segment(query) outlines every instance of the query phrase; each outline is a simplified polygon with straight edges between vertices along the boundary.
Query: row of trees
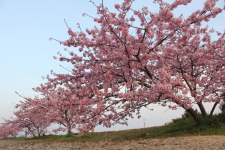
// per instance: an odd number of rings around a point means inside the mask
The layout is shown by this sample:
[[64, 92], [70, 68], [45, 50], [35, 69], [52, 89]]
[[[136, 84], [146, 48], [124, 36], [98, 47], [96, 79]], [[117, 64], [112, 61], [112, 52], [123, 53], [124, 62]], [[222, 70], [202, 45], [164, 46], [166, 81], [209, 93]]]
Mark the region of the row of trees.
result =
[[[140, 117], [141, 108], [157, 103], [163, 106], [167, 106], [174, 110], [178, 107], [185, 109], [193, 118], [196, 122], [200, 122], [200, 117], [193, 108], [197, 106], [202, 116], [212, 115], [217, 105], [221, 107], [224, 103], [222, 95], [225, 91], [225, 34], [202, 26], [202, 22], [207, 22], [222, 12], [222, 9], [215, 7], [217, 0], [206, 0], [202, 8], [194, 12], [186, 18], [173, 16], [173, 11], [181, 5], [188, 5], [192, 0], [176, 0], [171, 4], [166, 3], [161, 0], [155, 0], [159, 5], [159, 12], [155, 13], [149, 12], [148, 8], [144, 7], [140, 10], [133, 10], [132, 7], [133, 0], [124, 0], [123, 4], [115, 4], [116, 12], [111, 12], [103, 3], [96, 7], [98, 16], [92, 19], [99, 25], [91, 29], [81, 30], [76, 32], [68, 27], [68, 33], [71, 37], [67, 40], [59, 43], [65, 46], [74, 47], [80, 52], [69, 52], [70, 57], [65, 57], [60, 54], [59, 60], [71, 63], [73, 67], [68, 74], [62, 74], [52, 73], [52, 76], [47, 76], [48, 82], [33, 90], [40, 94], [34, 98], [28, 98], [16, 106], [19, 110], [15, 112], [16, 119], [7, 120], [1, 128], [0, 135], [16, 135], [17, 131], [23, 130], [28, 134], [35, 136], [40, 136], [46, 132], [46, 128], [52, 123], [58, 123], [65, 127], [56, 130], [66, 130], [70, 134], [72, 129], [77, 129], [82, 135], [93, 129], [98, 125], [102, 125], [109, 127], [117, 123], [126, 124], [129, 117], [133, 118], [136, 113]], [[213, 103], [211, 112], [208, 115], [203, 104], [207, 102]], [[215, 33], [217, 37], [214, 41], [211, 37]], [[84, 14], [91, 18], [91, 16]]]

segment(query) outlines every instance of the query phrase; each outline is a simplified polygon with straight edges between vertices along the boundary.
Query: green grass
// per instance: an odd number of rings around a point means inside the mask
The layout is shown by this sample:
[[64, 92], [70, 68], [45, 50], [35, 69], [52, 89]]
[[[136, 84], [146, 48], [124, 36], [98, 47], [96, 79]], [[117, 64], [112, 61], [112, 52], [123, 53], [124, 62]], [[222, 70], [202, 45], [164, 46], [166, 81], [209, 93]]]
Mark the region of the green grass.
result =
[[158, 138], [176, 137], [187, 136], [208, 135], [225, 135], [225, 116], [223, 115], [218, 115], [216, 116], [211, 116], [204, 118], [202, 118], [200, 123], [196, 124], [193, 119], [190, 118], [185, 120], [181, 119], [182, 118], [175, 119], [171, 122], [166, 124], [163, 126], [147, 128], [136, 129], [119, 131], [97, 132], [91, 132], [87, 134], [82, 136], [78, 136], [78, 134], [62, 135], [48, 135], [40, 137], [28, 138], [21, 138], [19, 139], [26, 140], [42, 140], [57, 141], [55, 140], [63, 141], [67, 142], [74, 141], [86, 142], [93, 141], [93, 142], [102, 140], [115, 141], [135, 140], [137, 139]]

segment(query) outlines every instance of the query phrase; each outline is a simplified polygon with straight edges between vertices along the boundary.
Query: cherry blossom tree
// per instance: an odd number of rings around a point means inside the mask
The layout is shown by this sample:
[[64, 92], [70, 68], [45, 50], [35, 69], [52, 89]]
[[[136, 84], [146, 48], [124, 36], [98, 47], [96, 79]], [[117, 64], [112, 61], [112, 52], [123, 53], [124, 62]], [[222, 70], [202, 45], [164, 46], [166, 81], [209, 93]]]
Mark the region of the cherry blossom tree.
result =
[[[202, 116], [207, 116], [204, 104], [205, 102], [213, 103], [211, 114], [216, 106], [224, 104], [221, 97], [225, 90], [225, 58], [225, 52], [224, 48], [225, 41], [224, 34], [202, 25], [203, 22], [208, 22], [222, 12], [222, 9], [215, 7], [217, 0], [206, 0], [201, 9], [193, 12], [186, 18], [181, 16], [175, 17], [172, 13], [178, 6], [191, 4], [191, 0], [176, 0], [170, 4], [166, 3], [162, 0], [155, 0], [159, 5], [159, 12], [155, 13], [150, 12], [148, 8], [144, 7], [140, 10], [136, 10], [132, 9], [133, 0], [124, 0], [123, 4], [115, 4], [116, 12], [111, 12], [103, 3], [96, 7], [98, 16], [95, 18], [87, 14], [83, 14], [99, 24], [92, 29], [82, 30], [79, 25], [80, 31], [74, 31], [68, 27], [69, 40], [59, 42], [63, 45], [76, 48], [74, 52], [68, 51], [71, 57], [66, 57], [59, 53], [59, 60], [71, 63], [73, 67], [68, 74], [59, 74], [53, 73], [53, 78], [48, 77], [48, 87], [54, 87], [68, 85], [74, 89], [74, 93], [69, 94], [79, 96], [79, 108], [83, 109], [83, 123], [81, 130], [85, 131], [89, 130], [99, 124], [109, 127], [115, 123], [127, 124], [126, 120], [136, 114], [140, 117], [140, 108], [147, 107], [152, 103], [156, 103], [174, 110], [178, 107], [182, 107], [189, 112], [197, 123], [200, 119], [193, 107], [198, 106]], [[217, 38], [214, 41], [210, 35], [217, 34]]]
[[43, 104], [39, 102], [37, 97], [34, 99], [30, 99], [30, 98], [23, 102], [21, 100], [20, 104], [17, 104], [16, 106], [17, 110], [14, 112], [15, 118], [8, 120], [6, 122], [7, 125], [14, 126], [20, 129], [20, 131], [25, 132], [25, 136], [29, 135], [35, 137], [39, 137], [47, 133], [47, 129], [46, 129], [51, 123], [47, 117], [48, 107], [47, 109], [46, 105], [40, 105]]
[[1, 123], [0, 130], [0, 139], [9, 138], [7, 137], [12, 137], [16, 138], [16, 137], [20, 131], [20, 128], [11, 124], [8, 124], [7, 121], [3, 123]]
[[62, 125], [65, 127], [60, 127], [56, 129], [54, 129], [54, 132], [63, 131], [67, 131], [67, 135], [72, 133], [72, 129], [76, 129], [80, 122], [80, 121], [82, 114], [86, 114], [86, 112], [83, 112], [79, 106], [79, 96], [76, 95], [75, 89], [70, 86], [66, 83], [65, 86], [61, 86], [56, 88], [48, 86], [50, 85], [48, 84], [42, 84], [41, 86], [34, 89], [37, 93], [38, 92], [45, 97], [40, 100], [40, 101], [48, 106], [48, 110], [47, 117], [50, 122]]

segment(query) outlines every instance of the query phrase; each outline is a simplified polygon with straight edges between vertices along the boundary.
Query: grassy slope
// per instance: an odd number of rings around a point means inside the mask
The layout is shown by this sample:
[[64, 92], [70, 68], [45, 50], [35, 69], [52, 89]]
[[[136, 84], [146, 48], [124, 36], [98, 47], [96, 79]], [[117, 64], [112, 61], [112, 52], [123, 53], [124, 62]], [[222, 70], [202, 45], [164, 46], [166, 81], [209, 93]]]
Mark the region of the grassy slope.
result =
[[26, 138], [11, 139], [14, 140], [41, 140], [54, 141], [58, 140], [59, 141], [70, 142], [74, 141], [87, 142], [91, 141], [93, 142], [101, 140], [115, 141], [134, 140], [138, 139], [155, 138], [162, 138], [173, 137], [186, 136], [207, 135], [225, 135], [225, 125], [224, 123], [220, 123], [218, 124], [217, 120], [213, 117], [209, 118], [208, 117], [205, 121], [204, 118], [202, 122], [200, 125], [195, 125], [195, 122], [191, 119], [186, 120], [178, 119], [174, 121], [163, 126], [147, 128], [136, 129], [119, 131], [97, 132], [91, 132], [87, 134], [82, 136], [78, 136], [78, 134], [64, 135], [48, 135], [36, 138], [30, 138], [24, 139]]

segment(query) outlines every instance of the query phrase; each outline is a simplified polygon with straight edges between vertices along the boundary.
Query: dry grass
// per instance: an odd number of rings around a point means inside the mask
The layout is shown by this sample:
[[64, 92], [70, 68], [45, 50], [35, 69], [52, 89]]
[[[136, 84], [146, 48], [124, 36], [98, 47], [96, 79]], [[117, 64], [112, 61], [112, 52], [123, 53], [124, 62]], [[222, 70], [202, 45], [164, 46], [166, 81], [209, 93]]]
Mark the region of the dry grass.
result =
[[225, 136], [220, 136], [216, 135], [218, 136], [202, 136], [180, 137], [181, 138], [173, 137], [168, 138], [152, 139], [141, 139], [137, 140], [117, 141], [113, 141], [101, 140], [97, 142], [80, 142], [72, 141], [66, 142], [55, 140], [57, 141], [39, 140], [19, 141], [15, 141], [15, 143], [0, 144], [0, 149], [25, 149], [56, 149], [60, 150], [77, 149], [94, 149], [92, 150], [108, 149], [112, 150], [115, 149], [119, 150], [132, 149], [152, 149], [156, 150], [158, 149], [162, 150], [163, 149], [167, 150], [174, 149], [184, 150], [191, 149], [205, 149], [203, 150], [211, 149], [209, 150], [218, 149], [225, 149]]

